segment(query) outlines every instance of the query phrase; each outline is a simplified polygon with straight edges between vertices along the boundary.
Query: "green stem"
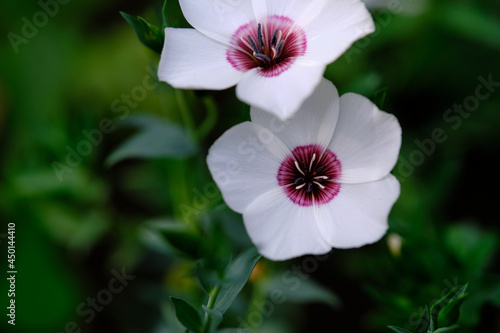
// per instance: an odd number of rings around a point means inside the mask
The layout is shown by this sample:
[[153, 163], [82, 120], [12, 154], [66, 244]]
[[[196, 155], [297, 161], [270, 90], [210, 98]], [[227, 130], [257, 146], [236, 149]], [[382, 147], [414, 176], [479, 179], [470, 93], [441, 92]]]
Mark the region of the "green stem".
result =
[[[218, 285], [214, 287], [210, 293], [209, 298], [207, 304], [207, 309], [212, 310], [214, 306], [221, 289], [221, 285]], [[206, 311], [205, 316], [205, 323], [202, 332], [204, 333], [208, 333], [210, 329], [210, 325], [212, 317]]]
[[195, 124], [189, 109], [189, 107], [185, 97], [184, 92], [178, 89], [175, 89], [175, 94], [180, 113], [184, 123], [186, 126], [188, 130], [191, 135], [194, 135], [195, 129]]
[[217, 120], [218, 112], [217, 107], [214, 100], [210, 95], [203, 98], [203, 103], [207, 112], [207, 114], [204, 120], [197, 130], [196, 136], [199, 141], [201, 141], [208, 135], [215, 125]]

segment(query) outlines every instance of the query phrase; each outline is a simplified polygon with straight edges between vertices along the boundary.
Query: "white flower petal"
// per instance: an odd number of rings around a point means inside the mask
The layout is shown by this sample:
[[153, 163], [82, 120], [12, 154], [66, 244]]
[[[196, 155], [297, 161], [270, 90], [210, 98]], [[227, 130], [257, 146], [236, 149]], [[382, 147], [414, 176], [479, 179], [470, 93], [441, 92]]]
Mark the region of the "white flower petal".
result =
[[333, 200], [327, 204], [315, 207], [314, 211], [317, 224], [322, 235], [332, 247], [341, 248], [347, 248], [358, 247], [378, 241], [385, 233], [388, 227], [388, 216], [390, 211], [400, 194], [400, 187], [399, 183], [393, 175], [388, 176], [379, 181], [361, 184], [342, 184], [339, 192]]
[[247, 206], [259, 196], [278, 185], [277, 176], [281, 162], [290, 152], [279, 139], [268, 130], [256, 124], [247, 122], [237, 125], [225, 132], [211, 147], [207, 159], [207, 163], [212, 176], [222, 193], [223, 198], [229, 207], [235, 211], [242, 213]]
[[242, 79], [238, 84], [236, 88], [236, 93], [239, 99], [246, 103], [257, 107], [273, 114], [282, 120], [289, 118], [295, 113], [307, 97], [311, 95], [314, 89], [319, 84], [326, 66], [314, 63], [301, 61], [301, 59], [296, 59], [289, 69], [276, 76], [270, 77], [266, 77], [259, 75], [259, 69], [254, 69], [245, 73]]
[[360, 183], [378, 180], [390, 173], [397, 161], [401, 142], [401, 128], [396, 118], [392, 115], [379, 110], [370, 100], [358, 94], [348, 93], [340, 97], [340, 114], [329, 149], [336, 154], [341, 163], [342, 171], [340, 179], [340, 183]]
[[310, 20], [312, 17], [301, 16], [303, 18], [297, 22], [305, 31], [308, 39], [308, 43], [305, 58], [328, 64], [332, 62], [342, 55], [355, 41], [375, 31], [373, 19], [363, 3], [358, 0], [351, 0], [349, 1], [328, 1], [322, 10], [319, 15]]
[[292, 203], [286, 196], [280, 187], [277, 187], [260, 196], [249, 205], [243, 213], [244, 223], [247, 231], [252, 241], [257, 247], [262, 255], [271, 260], [284, 260], [307, 254], [323, 254], [328, 252], [330, 247], [321, 236], [314, 220], [312, 207], [301, 207]]
[[254, 8], [255, 15], [257, 19], [265, 17], [269, 15], [278, 15], [287, 17], [300, 24], [305, 24], [319, 15], [328, 0], [315, 0], [311, 1], [295, 0], [275, 0], [271, 1], [267, 0], [252, 0]]
[[255, 19], [252, 7], [251, 1], [245, 0], [180, 0], [180, 5], [183, 13], [187, 21], [197, 30], [210, 37], [228, 45], [232, 36], [237, 29]]
[[283, 122], [269, 113], [254, 107], [251, 108], [251, 118], [253, 122], [270, 129], [274, 133], [292, 150], [296, 147], [313, 144], [318, 144], [326, 148], [332, 139], [333, 132], [336, 126], [339, 113], [339, 97], [336, 87], [329, 81], [323, 78], [320, 83], [309, 98], [308, 97], [293, 117]]
[[243, 73], [233, 68], [227, 60], [226, 55], [227, 47], [220, 43], [205, 36], [199, 32], [193, 29], [183, 29], [165, 28], [165, 41], [159, 65], [158, 74], [160, 80], [165, 81], [176, 88], [191, 89], [214, 89], [218, 90], [225, 89], [235, 85], [242, 77]]

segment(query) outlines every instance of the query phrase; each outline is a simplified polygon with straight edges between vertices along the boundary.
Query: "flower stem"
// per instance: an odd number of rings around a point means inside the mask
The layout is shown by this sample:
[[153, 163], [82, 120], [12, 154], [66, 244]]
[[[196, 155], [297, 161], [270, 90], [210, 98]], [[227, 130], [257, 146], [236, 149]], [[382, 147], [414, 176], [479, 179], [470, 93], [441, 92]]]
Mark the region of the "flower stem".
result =
[[184, 92], [178, 89], [175, 89], [175, 94], [180, 113], [184, 123], [187, 128], [187, 129], [192, 136], [194, 136], [195, 128], [195, 126], [194, 121], [190, 112], [189, 108]]
[[205, 107], [207, 114], [205, 118], [197, 130], [196, 136], [199, 141], [203, 140], [210, 132], [216, 124], [218, 114], [218, 110], [216, 105], [212, 96], [208, 95], [203, 98], [203, 103]]
[[[207, 304], [207, 309], [212, 310], [215, 304], [217, 298], [221, 289], [221, 285], [216, 285], [212, 290], [210, 293], [209, 298]], [[205, 323], [202, 332], [204, 333], [208, 333], [210, 329], [211, 320], [212, 318], [207, 311], [205, 314]]]

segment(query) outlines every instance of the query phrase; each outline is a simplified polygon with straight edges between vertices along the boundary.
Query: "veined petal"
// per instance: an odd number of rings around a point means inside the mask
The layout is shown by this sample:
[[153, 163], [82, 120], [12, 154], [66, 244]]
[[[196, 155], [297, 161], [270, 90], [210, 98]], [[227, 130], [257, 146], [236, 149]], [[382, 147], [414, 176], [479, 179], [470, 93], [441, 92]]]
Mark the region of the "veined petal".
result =
[[322, 10], [328, 1], [329, 0], [315, 0], [311, 1], [295, 0], [275, 0], [271, 1], [267, 0], [252, 0], [253, 5], [256, 18], [265, 17], [269, 15], [280, 15], [285, 16], [295, 21], [300, 24], [305, 24], [314, 19]]
[[399, 183], [394, 176], [390, 175], [379, 181], [361, 184], [342, 184], [339, 192], [335, 198], [327, 204], [314, 207], [314, 214], [317, 224], [322, 235], [331, 246], [337, 248], [347, 248], [358, 247], [378, 241], [385, 233], [388, 227], [388, 216], [390, 211], [400, 194], [400, 187]]
[[323, 78], [311, 96], [307, 98], [298, 111], [292, 117], [285, 121], [282, 121], [271, 114], [255, 107], [251, 107], [251, 118], [253, 122], [270, 129], [274, 133], [292, 150], [298, 146], [317, 144], [326, 148], [330, 142], [337, 123], [339, 112], [339, 97], [336, 87], [329, 81]]
[[268, 130], [256, 124], [246, 122], [237, 125], [225, 132], [211, 147], [207, 159], [207, 163], [212, 176], [222, 193], [223, 198], [230, 208], [237, 212], [242, 213], [247, 206], [259, 196], [273, 188], [278, 186], [277, 175], [281, 160], [290, 153], [284, 144]]
[[389, 174], [397, 161], [401, 144], [401, 128], [396, 118], [392, 115], [379, 110], [370, 100], [358, 94], [348, 93], [340, 97], [340, 112], [338, 122], [334, 132], [330, 148], [338, 157], [342, 165], [341, 183], [361, 183], [379, 180]]
[[[305, 57], [328, 64], [332, 62], [342, 55], [355, 41], [375, 31], [375, 26], [372, 18], [365, 5], [360, 0], [352, 0], [348, 1], [328, 1], [317, 17], [308, 17], [304, 16], [297, 22], [302, 26], [306, 33], [308, 40], [308, 44]], [[304, 20], [313, 18], [307, 22]]]
[[187, 21], [196, 29], [206, 35], [218, 41], [229, 45], [231, 37], [236, 30], [243, 25], [255, 19], [251, 1], [245, 0], [180, 0], [180, 5], [183, 13]]
[[286, 196], [281, 188], [277, 187], [265, 193], [257, 198], [247, 207], [243, 213], [244, 224], [251, 239], [263, 256], [272, 260], [284, 260], [307, 254], [323, 254], [328, 252], [330, 248], [321, 235], [314, 220], [312, 207], [301, 207], [292, 203]]
[[321, 80], [325, 67], [324, 65], [310, 62], [305, 62], [297, 58], [291, 67], [278, 75], [270, 77], [259, 75], [259, 68], [247, 71], [236, 87], [236, 93], [239, 99], [246, 103], [254, 106], [273, 114], [282, 120], [285, 120], [294, 114], [305, 100], [314, 90]]
[[165, 41], [159, 65], [158, 74], [160, 80], [165, 81], [176, 88], [191, 89], [214, 89], [219, 90], [228, 88], [235, 85], [242, 77], [243, 73], [233, 68], [226, 59], [227, 46], [207, 37], [194, 29], [183, 29], [165, 28]]

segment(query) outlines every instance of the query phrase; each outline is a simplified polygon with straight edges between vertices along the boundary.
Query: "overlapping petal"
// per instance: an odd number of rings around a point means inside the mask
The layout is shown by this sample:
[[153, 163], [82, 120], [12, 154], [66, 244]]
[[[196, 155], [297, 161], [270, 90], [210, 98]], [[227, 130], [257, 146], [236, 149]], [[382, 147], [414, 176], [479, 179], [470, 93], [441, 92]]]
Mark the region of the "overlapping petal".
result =
[[[247, 0], [180, 0], [179, 2], [183, 13], [187, 21], [197, 30], [205, 35], [229, 46], [231, 37], [239, 27], [255, 19], [251, 1]], [[199, 52], [204, 49], [199, 48]]]
[[337, 156], [342, 164], [342, 174], [340, 179], [341, 183], [359, 183], [375, 181], [389, 174], [397, 161], [399, 151], [401, 144], [401, 128], [396, 118], [392, 115], [381, 111], [368, 99], [358, 94], [349, 93], [340, 97], [340, 113], [338, 122], [334, 132], [330, 148]]
[[339, 97], [336, 87], [329, 81], [323, 78], [320, 83], [309, 98], [304, 102], [297, 113], [291, 118], [283, 122], [269, 113], [255, 107], [251, 107], [251, 118], [253, 122], [269, 129], [282, 140], [285, 145], [291, 150], [298, 146], [317, 144], [326, 148], [329, 144], [333, 135], [333, 130], [336, 126], [339, 114]]
[[235, 211], [242, 213], [247, 206], [258, 197], [278, 185], [276, 176], [281, 162], [290, 152], [282, 142], [268, 130], [256, 124], [246, 122], [235, 126], [224, 133], [211, 147], [207, 159], [208, 167], [216, 183], [220, 189], [223, 197], [228, 206]]
[[325, 66], [297, 59], [290, 68], [279, 75], [271, 77], [266, 77], [259, 75], [258, 69], [254, 69], [246, 73], [237, 86], [236, 93], [239, 99], [249, 104], [272, 113], [281, 119], [284, 120], [292, 116], [320, 82]]
[[370, 14], [363, 3], [359, 1], [327, 1], [326, 4], [314, 19], [307, 16], [302, 16], [297, 22], [303, 26], [308, 38], [308, 48], [305, 57], [312, 61], [316, 61], [328, 64], [332, 62], [342, 55], [355, 41], [375, 31], [375, 26], [372, 18]]
[[208, 38], [196, 30], [192, 29], [183, 29], [165, 28], [165, 42], [161, 59], [159, 64], [158, 75], [159, 79], [167, 82], [176, 88], [193, 89], [226, 89], [234, 85], [241, 80], [243, 73], [228, 65], [226, 58], [226, 46], [212, 39]]
[[263, 255], [268, 258], [274, 260], [283, 260], [288, 259], [306, 254], [323, 254], [328, 252], [331, 247], [326, 243], [319, 230], [309, 209], [295, 205], [288, 198], [284, 196], [281, 188], [277, 187], [265, 193], [254, 200], [243, 212], [243, 216], [246, 229], [252, 241]]
[[390, 211], [400, 194], [400, 187], [399, 183], [394, 176], [389, 175], [378, 181], [360, 184], [342, 184], [339, 192], [335, 198], [327, 204], [314, 207], [314, 217], [321, 234], [332, 247], [341, 248], [347, 248], [358, 247], [378, 241], [385, 233], [388, 227], [388, 216]]

